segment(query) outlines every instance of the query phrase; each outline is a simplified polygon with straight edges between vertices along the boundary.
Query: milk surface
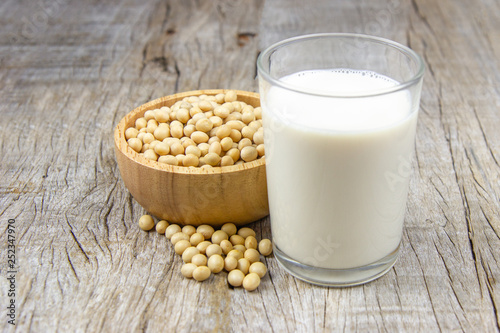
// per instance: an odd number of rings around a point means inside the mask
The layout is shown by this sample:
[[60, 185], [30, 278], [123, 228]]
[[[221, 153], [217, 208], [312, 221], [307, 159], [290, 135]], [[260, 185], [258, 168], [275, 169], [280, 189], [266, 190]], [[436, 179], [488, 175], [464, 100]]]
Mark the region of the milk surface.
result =
[[[301, 72], [284, 77], [280, 80], [289, 88], [302, 88], [316, 91], [320, 94], [306, 94], [276, 86], [271, 87], [266, 94], [261, 95], [264, 121], [266, 152], [266, 165], [273, 240], [276, 246], [290, 258], [312, 266], [333, 269], [353, 268], [373, 263], [395, 251], [400, 243], [406, 202], [417, 115], [408, 92], [404, 91], [375, 95], [396, 85], [396, 81], [372, 72], [336, 69]], [[358, 97], [370, 91], [372, 96]], [[331, 97], [344, 95], [349, 97]]]

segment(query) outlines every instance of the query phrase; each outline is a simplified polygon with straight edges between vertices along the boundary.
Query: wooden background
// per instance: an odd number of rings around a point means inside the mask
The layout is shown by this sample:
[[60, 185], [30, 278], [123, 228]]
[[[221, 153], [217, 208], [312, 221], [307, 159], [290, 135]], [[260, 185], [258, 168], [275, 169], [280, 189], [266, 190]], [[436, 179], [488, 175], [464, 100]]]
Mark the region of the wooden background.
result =
[[[337, 0], [218, 0], [126, 1], [4, 0], [0, 4], [0, 269], [0, 329], [4, 331], [34, 332], [243, 331], [399, 331], [414, 332], [457, 331], [490, 332], [499, 330], [500, 288], [500, 2], [493, 0], [369, 0], [359, 1]], [[266, 260], [270, 272], [256, 292], [228, 288], [223, 272], [203, 284], [180, 277], [181, 260], [163, 236], [138, 230], [137, 220], [145, 211], [133, 200], [120, 178], [114, 156], [112, 134], [114, 126], [130, 109], [152, 99], [180, 91], [210, 88], [257, 90], [255, 61], [260, 50], [283, 38], [313, 32], [360, 32], [382, 36], [406, 44], [422, 55], [427, 63], [418, 128], [415, 161], [400, 260], [386, 276], [363, 286], [341, 289], [316, 287], [294, 279], [283, 271], [272, 257]], [[15, 219], [17, 256], [16, 297], [16, 327], [7, 324], [7, 219]], [[260, 237], [270, 237], [269, 220], [253, 223]]]

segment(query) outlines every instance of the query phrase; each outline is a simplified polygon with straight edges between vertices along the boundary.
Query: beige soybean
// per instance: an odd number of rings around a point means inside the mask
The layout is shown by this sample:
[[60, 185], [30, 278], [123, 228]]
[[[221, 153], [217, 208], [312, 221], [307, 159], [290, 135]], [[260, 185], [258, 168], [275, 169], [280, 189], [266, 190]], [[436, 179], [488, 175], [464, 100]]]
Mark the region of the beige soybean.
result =
[[242, 236], [234, 234], [229, 239], [233, 246], [238, 245], [243, 245], [245, 244], [245, 240]]
[[217, 255], [212, 255], [208, 260], [208, 261], [207, 265], [212, 272], [213, 273], [217, 273], [221, 272], [224, 268], [224, 260], [221, 255], [215, 254]]
[[190, 137], [196, 144], [208, 142], [209, 138], [208, 134], [205, 133], [201, 131], [196, 131], [192, 133]]
[[226, 156], [230, 156], [233, 160], [234, 164], [235, 163], [239, 160], [240, 156], [240, 152], [238, 148], [231, 148], [230, 150], [226, 152]]
[[165, 235], [167, 239], [171, 239], [171, 238], [175, 233], [180, 232], [182, 230], [180, 226], [176, 224], [170, 224], [165, 231]]
[[241, 140], [240, 141], [238, 144], [238, 148], [240, 151], [244, 148], [248, 146], [252, 146], [252, 141], [250, 139], [246, 138], [245, 138]]
[[160, 156], [166, 155], [170, 152], [170, 148], [169, 145], [163, 142], [160, 142], [154, 146], [154, 152]]
[[255, 116], [253, 112], [251, 111], [246, 111], [244, 110], [242, 114], [242, 120], [245, 124], [249, 124], [251, 122], [255, 120]]
[[[209, 119], [212, 123], [213, 126], [212, 129], [215, 127], [221, 126], [223, 123], [223, 121], [221, 117], [215, 115], [215, 116], [210, 117]], [[212, 137], [214, 137], [213, 135]]]
[[182, 232], [178, 232], [174, 234], [173, 234], [170, 240], [173, 245], [175, 245], [178, 241], [183, 240], [189, 241], [190, 237], [186, 234]]
[[228, 240], [222, 240], [220, 244], [220, 246], [222, 250], [222, 251], [226, 256], [233, 248], [233, 247], [232, 243]]
[[[170, 130], [169, 126], [165, 124], [167, 126], [159, 126], [154, 130], [153, 134], [156, 139], [161, 141], [170, 136]], [[162, 123], [161, 125], [163, 125]]]
[[258, 130], [253, 136], [252, 141], [257, 145], [263, 144], [264, 142], [264, 135], [263, 131]]
[[231, 133], [232, 128], [228, 125], [222, 125], [217, 129], [216, 136], [222, 140], [223, 138], [228, 137]]
[[221, 230], [223, 231], [230, 237], [236, 234], [237, 232], [237, 228], [235, 224], [233, 223], [226, 223], [222, 225]]
[[208, 132], [213, 128], [213, 124], [211, 120], [206, 118], [204, 118], [197, 121], [195, 127], [197, 131], [204, 132]]
[[182, 255], [185, 250], [191, 246], [190, 242], [186, 240], [181, 240], [177, 242], [176, 243], [174, 246], [174, 250], [176, 254], [181, 255]]
[[237, 250], [243, 253], [246, 251], [246, 247], [245, 246], [240, 244], [237, 244], [233, 246], [233, 249]]
[[169, 225], [169, 223], [165, 220], [161, 220], [156, 224], [155, 229], [159, 234], [165, 234], [166, 230]]
[[156, 120], [160, 123], [166, 123], [169, 119], [169, 115], [170, 109], [166, 107], [162, 107], [162, 108], [155, 110], [154, 116]]
[[197, 232], [202, 234], [203, 235], [205, 239], [210, 239], [215, 231], [213, 227], [209, 225], [205, 224], [204, 224], [197, 227]]
[[226, 102], [222, 104], [222, 106], [228, 108], [231, 113], [234, 111], [235, 111], [234, 105], [233, 104], [229, 102]]
[[220, 142], [222, 150], [225, 152], [232, 148], [233, 141], [232, 140], [230, 137], [224, 137]]
[[229, 238], [227, 234], [227, 233], [222, 230], [216, 230], [212, 235], [211, 239], [213, 244], [221, 244], [219, 243], [223, 240], [227, 240]]
[[149, 215], [144, 215], [139, 218], [139, 223], [138, 221], [139, 227], [143, 230], [148, 231], [154, 228], [155, 227], [155, 223], [153, 218]]
[[135, 122], [135, 126], [137, 130], [139, 130], [143, 128], [146, 128], [147, 124], [147, 120], [144, 118], [138, 118]]
[[186, 225], [182, 227], [182, 232], [189, 236], [190, 237], [196, 232], [196, 228], [191, 225]]
[[257, 130], [258, 131], [260, 130], [258, 129], [262, 129], [262, 124], [257, 120], [251, 122], [247, 125]]
[[249, 273], [256, 273], [261, 278], [263, 278], [267, 272], [267, 269], [263, 262], [258, 261], [260, 262], [255, 262], [251, 264], [249, 269]]
[[146, 129], [148, 133], [153, 134], [156, 129], [158, 128], [158, 124], [155, 119], [150, 119], [148, 122]]
[[253, 291], [256, 289], [257, 289], [260, 284], [260, 278], [258, 274], [254, 273], [249, 273], [251, 274], [246, 275], [243, 280], [242, 283], [244, 289], [248, 291]]
[[241, 258], [239, 259], [238, 260], [237, 269], [241, 271], [245, 274], [247, 274], [249, 270], [250, 264], [251, 264], [249, 260], [245, 258]]
[[148, 144], [154, 141], [155, 139], [154, 135], [150, 133], [145, 133], [142, 140], [143, 140], [144, 143], [148, 143]]
[[268, 239], [262, 239], [259, 243], [258, 248], [259, 252], [264, 256], [269, 256], [272, 252], [273, 251], [272, 242]]
[[233, 141], [234, 142], [239, 142], [241, 140], [242, 136], [240, 131], [235, 129], [232, 129], [230, 134], [229, 136]]
[[178, 161], [176, 157], [171, 155], [163, 155], [165, 156], [161, 156], [158, 158], [158, 162], [161, 163], [176, 166], [178, 165]]
[[214, 153], [218, 155], [220, 155], [222, 151], [222, 147], [220, 143], [220, 142], [215, 141], [214, 143], [213, 141], [209, 148], [209, 153]]
[[155, 160], [155, 162], [158, 158], [158, 155], [155, 153], [153, 149], [147, 149], [143, 154], [145, 158], [151, 160]]
[[193, 166], [195, 167], [199, 165], [199, 159], [196, 155], [192, 154], [186, 154], [182, 162], [183, 164], [183, 166], [190, 167], [188, 166]]
[[203, 241], [196, 246], [202, 254], [206, 254], [206, 250], [212, 243], [209, 241]]
[[210, 244], [206, 249], [206, 253], [207, 257], [211, 257], [213, 255], [218, 254], [216, 255], [220, 255], [223, 253], [221, 248], [220, 245], [216, 244]]
[[171, 154], [175, 156], [176, 155], [183, 154], [185, 150], [185, 149], [181, 143], [176, 143], [178, 142], [174, 143], [170, 146], [170, 150]]
[[137, 138], [129, 138], [127, 142], [130, 147], [135, 151], [139, 153], [141, 150], [143, 145], [141, 140]]
[[160, 143], [161, 143], [161, 141], [154, 139], [156, 140], [154, 140], [149, 144], [149, 148], [147, 149], [151, 149], [154, 150], [157, 144]]
[[251, 146], [246, 146], [241, 150], [240, 155], [241, 159], [246, 162], [250, 162], [258, 158], [258, 153], [255, 147]]
[[176, 116], [177, 120], [178, 120], [182, 123], [187, 123], [187, 122], [190, 118], [189, 110], [185, 108], [181, 108], [176, 112]]
[[182, 260], [186, 263], [190, 263], [193, 256], [200, 253], [200, 252], [196, 247], [192, 246], [189, 247], [183, 251], [182, 256]]
[[[185, 137], [182, 138], [189, 137], [196, 131], [196, 129], [195, 125], [189, 123], [184, 127], [183, 132], [185, 136]], [[185, 144], [184, 146], [186, 146]]]
[[136, 128], [132, 127], [128, 128], [127, 128], [125, 132], [125, 138], [128, 140], [132, 138], [137, 138], [137, 136], [139, 132]]
[[249, 236], [251, 236], [255, 237], [256, 235], [255, 231], [252, 229], [247, 227], [243, 227], [238, 230], [237, 234], [242, 237], [245, 238]]
[[191, 263], [185, 263], [181, 268], [181, 273], [184, 277], [188, 278], [192, 278], [193, 277], [193, 273], [194, 271], [197, 267], [195, 264]]
[[211, 273], [210, 269], [206, 266], [200, 266], [195, 269], [194, 270], [192, 275], [194, 279], [201, 282], [202, 281], [206, 280], [210, 277]]
[[190, 237], [190, 242], [193, 246], [197, 246], [199, 244], [204, 241], [205, 238], [204, 237], [201, 233], [197, 232], [194, 232]]
[[261, 107], [256, 107], [258, 108], [254, 108], [254, 114], [257, 120], [258, 119], [262, 119], [262, 111]]
[[257, 249], [258, 244], [257, 239], [253, 236], [249, 235], [251, 236], [249, 236], [245, 238], [245, 242], [244, 244], [247, 249]]
[[212, 152], [208, 152], [204, 157], [204, 159], [205, 163], [214, 167], [220, 164], [221, 158], [219, 154]]
[[186, 147], [185, 150], [186, 155], [192, 154], [199, 158], [200, 156], [201, 158], [201, 151], [199, 147], [197, 146], [189, 145], [191, 146]]
[[226, 123], [227, 127], [228, 126], [232, 129], [239, 131], [243, 130], [242, 129], [245, 125], [244, 123], [238, 120], [231, 120]]
[[191, 262], [196, 265], [199, 266], [206, 266], [207, 264], [207, 256], [206, 256], [203, 254], [197, 253], [199, 254], [195, 254], [191, 259]]
[[198, 149], [199, 148], [201, 152], [201, 156], [205, 156], [208, 152], [210, 145], [206, 143], [202, 143], [198, 145]]
[[249, 248], [251, 249], [247, 249], [244, 253], [244, 258], [248, 260], [250, 263], [251, 264], [260, 261], [260, 253], [255, 249]]
[[155, 119], [154, 114], [154, 110], [147, 110], [144, 114], [144, 118], [148, 121], [152, 119]]
[[185, 154], [187, 154], [186, 152], [186, 148], [191, 146], [195, 146], [197, 145], [192, 139], [185, 137], [184, 137], [180, 139], [180, 140], [182, 144], [185, 149]]
[[238, 259], [236, 257], [227, 255], [224, 260], [224, 269], [229, 272], [237, 268]]
[[225, 94], [221, 93], [218, 94], [213, 97], [215, 97], [215, 101], [219, 104], [224, 103]]
[[231, 270], [228, 275], [228, 282], [231, 286], [236, 287], [240, 287], [243, 283], [244, 277], [245, 279], [245, 274], [239, 270], [237, 269], [233, 269], [235, 270]]
[[241, 131], [242, 137], [246, 138], [250, 140], [252, 140], [254, 135], [257, 131], [257, 130], [249, 126], [244, 126]]
[[229, 166], [234, 165], [234, 161], [232, 157], [228, 156], [223, 156], [221, 159], [220, 164], [223, 168], [225, 166]]
[[230, 90], [226, 92], [225, 95], [224, 101], [227, 102], [233, 102], [237, 100], [237, 94], [234, 90]]
[[178, 162], [178, 165], [183, 165], [183, 161], [185, 156], [184, 154], [179, 154], [175, 156]]
[[238, 260], [242, 258], [243, 258], [243, 252], [234, 249], [230, 251], [227, 255], [227, 256], [231, 256], [237, 259]]
[[261, 157], [265, 155], [265, 148], [264, 144], [259, 144], [256, 148], [256, 149], [258, 153], [259, 157]]

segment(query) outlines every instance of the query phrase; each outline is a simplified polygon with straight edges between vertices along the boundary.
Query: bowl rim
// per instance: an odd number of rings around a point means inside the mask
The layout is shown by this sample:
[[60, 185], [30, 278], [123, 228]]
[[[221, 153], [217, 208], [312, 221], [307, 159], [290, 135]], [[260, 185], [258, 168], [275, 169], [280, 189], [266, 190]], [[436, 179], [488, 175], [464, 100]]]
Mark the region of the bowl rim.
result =
[[231, 166], [215, 167], [209, 168], [193, 167], [175, 166], [150, 160], [141, 155], [131, 148], [129, 146], [125, 138], [125, 132], [127, 123], [132, 119], [136, 119], [147, 111], [158, 108], [162, 106], [171, 106], [177, 101], [189, 96], [210, 95], [214, 95], [232, 90], [235, 91], [238, 97], [243, 96], [257, 98], [260, 107], [260, 98], [258, 93], [247, 91], [231, 89], [207, 89], [205, 90], [195, 90], [164, 96], [145, 103], [135, 108], [124, 116], [117, 124], [114, 131], [114, 140], [116, 149], [132, 161], [141, 165], [155, 170], [179, 174], [199, 175], [218, 174], [223, 174], [240, 172], [265, 165], [265, 155], [253, 161]]

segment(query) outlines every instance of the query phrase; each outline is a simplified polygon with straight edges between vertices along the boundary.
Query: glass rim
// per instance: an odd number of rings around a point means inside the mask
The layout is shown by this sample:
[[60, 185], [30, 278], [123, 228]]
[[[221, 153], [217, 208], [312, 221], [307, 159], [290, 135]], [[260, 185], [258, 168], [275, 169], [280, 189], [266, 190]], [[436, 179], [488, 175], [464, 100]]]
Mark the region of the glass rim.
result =
[[[370, 35], [355, 33], [316, 33], [297, 36], [282, 40], [271, 45], [259, 54], [257, 61], [257, 66], [258, 74], [271, 83], [284, 89], [300, 93], [324, 97], [349, 98], [369, 97], [387, 94], [403, 90], [418, 83], [424, 75], [425, 69], [425, 64], [421, 56], [408, 47], [389, 39]], [[264, 68], [264, 59], [270, 59], [271, 55], [277, 50], [285, 46], [305, 40], [321, 39], [326, 38], [357, 38], [391, 47], [408, 56], [417, 63], [418, 68], [416, 72], [410, 79], [400, 82], [394, 86], [382, 89], [368, 90], [364, 92], [359, 92], [351, 94], [346, 94], [330, 93], [323, 91], [317, 91], [292, 85], [272, 76], [269, 71]]]

